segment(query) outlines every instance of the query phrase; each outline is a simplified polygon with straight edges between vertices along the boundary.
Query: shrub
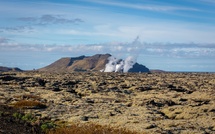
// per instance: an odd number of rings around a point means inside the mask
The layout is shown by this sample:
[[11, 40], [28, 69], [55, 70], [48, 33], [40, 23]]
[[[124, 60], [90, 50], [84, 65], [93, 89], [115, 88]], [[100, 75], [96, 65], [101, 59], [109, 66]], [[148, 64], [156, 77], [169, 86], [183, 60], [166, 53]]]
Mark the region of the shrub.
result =
[[51, 130], [46, 133], [48, 134], [137, 134], [137, 132], [133, 132], [122, 128], [113, 128], [109, 126], [103, 126], [95, 124], [89, 123], [87, 124], [72, 124], [71, 126], [67, 127], [61, 127], [54, 130]]
[[0, 118], [3, 114], [3, 111], [0, 111]]
[[17, 119], [21, 119], [22, 118], [22, 114], [17, 112], [15, 112], [14, 114], [13, 112], [13, 117], [15, 117]]
[[25, 121], [33, 121], [35, 119], [32, 115], [28, 113], [28, 114], [23, 115], [21, 119]]
[[44, 108], [48, 107], [46, 105], [40, 102], [36, 101], [24, 100], [23, 100], [16, 102], [14, 105], [15, 108], [36, 108], [37, 109]]
[[52, 122], [46, 122], [42, 124], [41, 127], [42, 131], [46, 131], [51, 129], [55, 127], [56, 125]]
[[36, 99], [34, 100], [39, 99], [40, 99], [40, 97], [36, 95], [27, 94], [22, 96], [23, 98], [32, 99]]

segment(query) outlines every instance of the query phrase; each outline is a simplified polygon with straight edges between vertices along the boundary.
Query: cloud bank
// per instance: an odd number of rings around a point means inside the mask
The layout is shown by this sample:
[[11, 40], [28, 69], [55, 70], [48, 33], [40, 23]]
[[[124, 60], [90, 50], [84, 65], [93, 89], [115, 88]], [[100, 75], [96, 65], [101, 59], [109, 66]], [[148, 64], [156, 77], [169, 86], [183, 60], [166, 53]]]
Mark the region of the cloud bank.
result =
[[5, 37], [0, 37], [0, 44], [9, 43], [7, 42], [11, 39], [3, 38]]
[[[31, 61], [43, 61], [44, 58], [39, 59], [34, 57], [47, 57], [47, 63], [51, 63], [50, 59], [57, 60], [59, 57], [68, 56], [92, 55], [98, 53], [109, 53], [117, 57], [124, 59], [130, 55], [139, 55], [138, 62], [142, 63], [150, 67], [155, 69], [154, 65], [163, 66], [168, 69], [174, 68], [176, 70], [187, 69], [188, 65], [190, 68], [201, 67], [206, 69], [214, 70], [215, 48], [215, 23], [214, 0], [199, 0], [195, 1], [191, 0], [173, 1], [169, 2], [165, 1], [154, 1], [146, 0], [142, 1], [98, 0], [49, 1], [31, 1], [25, 0], [17, 2], [13, 0], [11, 1], [0, 1], [0, 62], [4, 65], [9, 59], [19, 63], [20, 55], [23, 59], [23, 63]], [[133, 46], [131, 42], [138, 34], [143, 42], [136, 42]], [[31, 54], [32, 59], [28, 58]]]
[[123, 55], [127, 54], [134, 55], [141, 54], [156, 55], [172, 57], [180, 58], [181, 57], [215, 57], [215, 44], [213, 43], [209, 44], [185, 43], [154, 43], [136, 42], [136, 45], [134, 42], [130, 43], [126, 42], [114, 42], [97, 44], [75, 45], [56, 45], [34, 44], [24, 44], [14, 43], [8, 39], [3, 37], [0, 37], [0, 51], [32, 51], [36, 52], [36, 51], [52, 53], [65, 53], [86, 54], [105, 53], [109, 53], [117, 55]]
[[76, 24], [84, 22], [82, 19], [78, 18], [70, 19], [64, 18], [64, 16], [60, 15], [44, 14], [46, 15], [43, 15], [39, 17], [23, 17], [17, 18], [17, 20], [30, 23], [38, 25], [42, 25], [55, 24]]
[[[95, 44], [69, 45], [63, 45], [55, 44], [57, 45], [35, 44], [29, 44], [13, 43], [13, 40], [8, 39], [0, 36], [0, 60], [3, 65], [8, 65], [14, 67], [20, 67], [24, 66], [23, 69], [29, 69], [42, 67], [47, 65], [53, 62], [62, 57], [74, 57], [82, 55], [91, 56], [89, 55], [109, 53], [114, 56], [118, 59], [125, 59], [128, 57], [133, 56], [134, 60], [127, 60], [130, 61], [134, 61], [142, 64], [146, 66], [151, 69], [157, 69], [185, 71], [214, 71], [215, 63], [214, 65], [215, 51], [215, 43], [208, 44], [200, 43], [149, 43], [137, 41], [129, 42], [114, 42]], [[123, 69], [126, 70], [124, 63], [118, 63], [113, 66], [109, 68], [109, 71], [114, 69], [117, 70]], [[8, 61], [13, 61], [13, 64], [9, 64]], [[22, 56], [22, 64], [19, 62]], [[126, 63], [128, 68], [130, 63]], [[2, 57], [9, 57], [6, 59]], [[29, 63], [28, 65], [25, 63]], [[50, 58], [43, 58], [48, 57]]]
[[114, 6], [128, 8], [141, 10], [158, 11], [158, 12], [161, 11], [198, 11], [198, 9], [194, 8], [178, 6], [165, 6], [161, 4], [163, 3], [158, 3], [158, 2], [153, 5], [151, 4], [143, 4], [145, 5], [138, 3], [134, 3], [118, 2], [109, 1], [93, 0], [94, 1], [90, 0], [84, 0], [84, 1], [100, 4]]

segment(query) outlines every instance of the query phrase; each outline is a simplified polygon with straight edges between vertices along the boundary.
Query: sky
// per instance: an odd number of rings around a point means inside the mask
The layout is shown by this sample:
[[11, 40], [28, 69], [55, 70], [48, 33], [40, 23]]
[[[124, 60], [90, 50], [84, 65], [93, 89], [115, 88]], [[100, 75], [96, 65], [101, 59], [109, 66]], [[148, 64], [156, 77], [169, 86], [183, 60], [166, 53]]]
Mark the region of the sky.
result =
[[90, 56], [96, 54], [104, 54], [109, 53], [118, 58], [125, 58], [129, 56], [136, 56], [137, 62], [144, 65], [150, 69], [159, 69], [167, 71], [180, 71], [203, 72], [215, 72], [215, 0], [107, 0], [14, 0], [0, 0], [0, 66], [14, 67], [18, 67], [25, 70], [37, 69], [46, 66], [63, 57], [74, 57], [83, 55]]

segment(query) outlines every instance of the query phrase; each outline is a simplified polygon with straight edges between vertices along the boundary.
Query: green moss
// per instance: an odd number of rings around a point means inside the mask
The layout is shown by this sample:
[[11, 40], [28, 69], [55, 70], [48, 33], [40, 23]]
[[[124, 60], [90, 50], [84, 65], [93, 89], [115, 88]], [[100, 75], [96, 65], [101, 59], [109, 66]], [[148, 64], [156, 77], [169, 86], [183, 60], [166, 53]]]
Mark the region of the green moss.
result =
[[0, 117], [3, 116], [3, 111], [0, 111]]
[[29, 114], [25, 114], [24, 117], [23, 115], [21, 119], [25, 121], [26, 121], [30, 122], [34, 120], [34, 118], [31, 114], [27, 113]]
[[13, 117], [15, 117], [17, 119], [21, 119], [22, 118], [22, 114], [17, 112], [15, 113], [13, 113]]
[[52, 122], [46, 122], [42, 124], [41, 127], [42, 131], [46, 131], [55, 127], [57, 126]]

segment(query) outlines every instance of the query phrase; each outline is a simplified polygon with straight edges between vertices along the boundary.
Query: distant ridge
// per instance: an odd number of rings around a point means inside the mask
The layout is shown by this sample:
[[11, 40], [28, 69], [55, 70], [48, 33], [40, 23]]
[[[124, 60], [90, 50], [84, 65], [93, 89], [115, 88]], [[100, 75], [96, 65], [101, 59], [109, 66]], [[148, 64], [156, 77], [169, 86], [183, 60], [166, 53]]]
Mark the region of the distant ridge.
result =
[[[109, 60], [107, 59], [112, 56], [109, 54], [97, 54], [92, 56], [88, 56], [72, 57], [73, 58], [65, 57], [67, 58], [62, 58], [47, 66], [37, 70], [40, 70], [38, 71], [56, 72], [65, 72], [82, 71], [99, 71], [105, 69], [105, 67]], [[133, 67], [127, 72], [149, 72], [149, 69], [147, 68], [143, 65], [136, 63], [135, 63]]]
[[68, 70], [68, 67], [72, 65], [74, 61], [81, 60], [85, 58], [85, 56], [81, 56], [79, 57], [70, 58], [68, 57], [62, 58], [47, 66], [43, 68], [39, 69], [39, 71], [50, 71], [48, 72], [57, 71], [64, 71]]
[[6, 67], [0, 66], [0, 72], [16, 71], [19, 72], [24, 71], [16, 67], [14, 68]]
[[153, 69], [149, 71], [152, 73], [163, 73], [167, 71], [157, 69]]

